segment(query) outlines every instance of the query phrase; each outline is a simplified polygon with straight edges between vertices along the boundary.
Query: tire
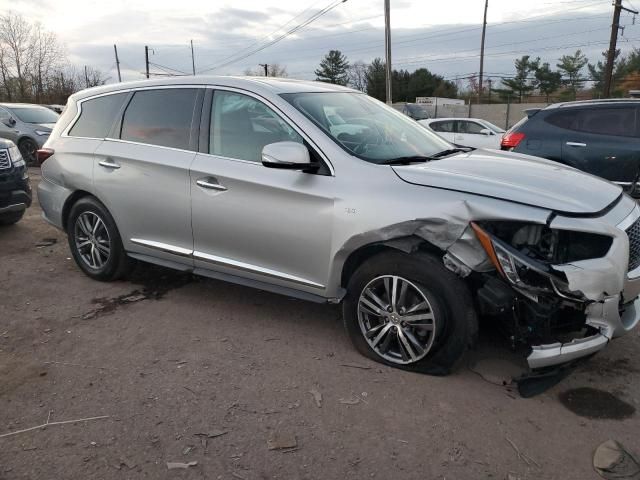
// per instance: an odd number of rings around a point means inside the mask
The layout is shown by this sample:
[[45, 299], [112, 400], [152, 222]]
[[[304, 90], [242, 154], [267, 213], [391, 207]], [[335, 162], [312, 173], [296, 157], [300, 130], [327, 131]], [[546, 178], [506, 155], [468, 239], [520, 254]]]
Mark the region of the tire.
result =
[[[477, 339], [478, 322], [470, 292], [463, 280], [445, 268], [440, 259], [425, 253], [407, 254], [394, 251], [381, 253], [371, 258], [358, 268], [349, 280], [346, 297], [343, 303], [343, 317], [346, 331], [357, 350], [368, 358], [401, 369], [436, 375], [448, 375], [461, 361], [466, 351]], [[393, 291], [393, 277], [396, 277], [396, 308], [386, 312], [381, 306], [390, 304], [388, 291]], [[371, 292], [377, 297], [377, 302], [370, 296]], [[381, 315], [373, 311], [376, 307]], [[369, 332], [369, 340], [364, 332]], [[401, 294], [404, 287], [404, 300]]]
[[24, 210], [17, 212], [12, 212], [0, 215], [0, 224], [5, 226], [12, 225], [20, 221], [23, 217], [26, 211]]
[[27, 165], [28, 166], [37, 166], [36, 152], [38, 149], [37, 143], [28, 138], [24, 138], [18, 143], [18, 147], [21, 154]]
[[85, 274], [93, 279], [101, 281], [112, 281], [122, 278], [128, 274], [132, 264], [123, 247], [120, 235], [114, 220], [104, 205], [93, 197], [83, 197], [74, 204], [71, 210], [67, 224], [67, 232], [69, 247], [76, 263]]

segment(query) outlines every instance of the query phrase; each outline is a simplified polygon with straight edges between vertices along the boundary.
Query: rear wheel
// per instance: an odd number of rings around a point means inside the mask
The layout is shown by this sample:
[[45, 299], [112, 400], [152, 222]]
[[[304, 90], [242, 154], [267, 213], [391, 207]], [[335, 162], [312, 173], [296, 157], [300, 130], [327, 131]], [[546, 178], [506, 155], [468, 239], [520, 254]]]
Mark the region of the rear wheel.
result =
[[16, 223], [22, 219], [26, 210], [24, 210], [17, 212], [12, 212], [0, 215], [0, 225], [12, 225]]
[[443, 267], [442, 262], [430, 255], [421, 253], [410, 255], [398, 252], [386, 252], [371, 258], [354, 273], [349, 282], [343, 308], [343, 313], [346, 330], [355, 347], [367, 357], [394, 367], [438, 375], [446, 375], [453, 369], [477, 335], [477, 321], [470, 293], [461, 279]]
[[102, 203], [92, 197], [83, 197], [72, 207], [67, 225], [68, 243], [74, 259], [83, 272], [92, 278], [103, 281], [111, 281], [123, 277], [130, 269], [131, 263], [124, 250], [120, 236], [114, 220]]

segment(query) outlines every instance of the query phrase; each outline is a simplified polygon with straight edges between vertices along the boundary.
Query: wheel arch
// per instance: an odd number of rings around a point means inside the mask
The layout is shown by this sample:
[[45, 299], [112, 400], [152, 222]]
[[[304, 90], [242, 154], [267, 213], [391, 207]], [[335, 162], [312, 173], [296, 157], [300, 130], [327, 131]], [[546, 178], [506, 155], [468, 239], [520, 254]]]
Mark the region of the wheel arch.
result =
[[429, 252], [438, 255], [444, 255], [445, 252], [428, 241], [415, 235], [401, 237], [380, 242], [375, 242], [360, 246], [349, 254], [342, 266], [340, 281], [340, 286], [346, 288], [351, 277], [358, 268], [369, 259], [378, 254], [387, 251], [400, 251], [408, 254], [420, 251]]
[[68, 221], [71, 210], [76, 203], [82, 198], [91, 197], [96, 198], [96, 200], [100, 201], [96, 196], [89, 192], [84, 190], [76, 190], [66, 199], [62, 209], [61, 219], [63, 228], [66, 230], [68, 229]]

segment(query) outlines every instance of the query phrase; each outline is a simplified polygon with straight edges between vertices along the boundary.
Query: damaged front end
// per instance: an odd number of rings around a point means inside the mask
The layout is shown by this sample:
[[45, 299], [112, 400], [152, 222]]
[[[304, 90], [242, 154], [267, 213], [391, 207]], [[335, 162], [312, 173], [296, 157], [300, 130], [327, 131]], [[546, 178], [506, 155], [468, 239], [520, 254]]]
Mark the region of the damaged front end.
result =
[[[526, 359], [531, 369], [539, 369], [566, 363], [599, 351], [615, 336], [622, 334], [635, 326], [640, 318], [639, 287], [633, 275], [628, 276], [629, 242], [624, 228], [598, 225], [594, 227], [593, 219], [552, 219], [544, 224], [508, 221], [472, 221], [469, 225], [495, 270], [474, 274], [478, 287], [477, 299], [481, 314], [501, 319], [508, 332], [514, 346], [523, 345], [530, 349]], [[640, 215], [637, 207], [624, 222], [634, 225]]]

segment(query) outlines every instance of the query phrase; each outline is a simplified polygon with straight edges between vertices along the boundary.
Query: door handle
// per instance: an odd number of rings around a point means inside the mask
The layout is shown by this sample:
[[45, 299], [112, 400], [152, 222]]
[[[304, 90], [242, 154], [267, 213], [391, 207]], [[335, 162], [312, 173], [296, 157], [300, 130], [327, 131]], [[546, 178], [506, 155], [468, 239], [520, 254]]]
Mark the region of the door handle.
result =
[[115, 169], [119, 169], [120, 167], [120, 165], [119, 165], [112, 160], [103, 160], [98, 162], [100, 166], [102, 166], [106, 168]]
[[221, 191], [225, 191], [228, 189], [222, 185], [218, 183], [216, 179], [212, 177], [207, 177], [196, 180], [196, 184], [203, 188], [216, 190]]
[[587, 145], [586, 143], [578, 142], [566, 142], [567, 147], [568, 146], [577, 147], [586, 147]]

